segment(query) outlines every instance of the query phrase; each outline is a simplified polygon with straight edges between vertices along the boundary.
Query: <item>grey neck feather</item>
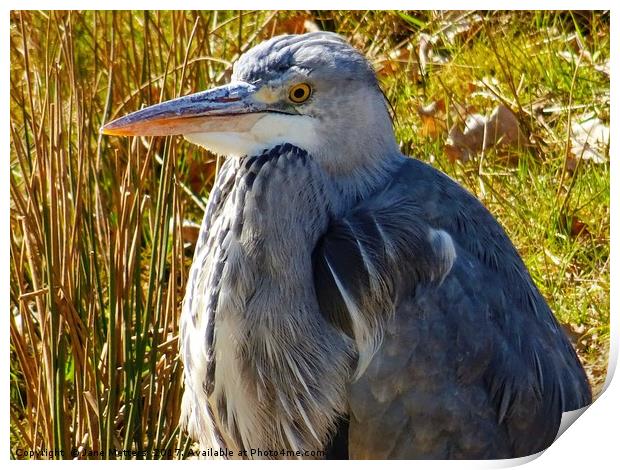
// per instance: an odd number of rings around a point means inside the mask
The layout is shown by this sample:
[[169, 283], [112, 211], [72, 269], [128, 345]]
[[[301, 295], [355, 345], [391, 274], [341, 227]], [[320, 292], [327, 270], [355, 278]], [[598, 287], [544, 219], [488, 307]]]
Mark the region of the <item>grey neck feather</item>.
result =
[[[339, 201], [347, 210], [355, 203], [384, 186], [404, 160], [404, 156], [400, 153], [394, 135], [387, 104], [377, 85], [368, 87], [359, 85], [346, 90], [346, 94], [336, 94], [332, 96], [333, 105], [331, 111], [324, 111], [316, 117], [322, 124], [319, 129], [321, 139], [316, 148], [308, 150], [329, 176], [332, 185], [339, 193]], [[342, 111], [351, 107], [349, 112]]]
[[[215, 427], [222, 431], [220, 444], [239, 449], [262, 448], [301, 450], [324, 448], [333, 430], [337, 416], [345, 412], [345, 386], [351, 374], [351, 342], [326, 322], [319, 310], [313, 283], [312, 253], [318, 239], [327, 227], [334, 192], [322, 168], [302, 150], [286, 145], [260, 156], [240, 160], [234, 175], [234, 182], [220, 212], [210, 222], [210, 238], [221, 240], [212, 244], [203, 260], [193, 264], [221, 273], [201, 275], [190, 288], [194, 292], [216, 293], [215, 305], [207, 322], [214, 326], [213, 350], [204, 367], [192, 366], [199, 374], [211, 370], [210, 383], [204, 383], [201, 389], [208, 390], [212, 416], [192, 417], [206, 410], [184, 409], [196, 435], [206, 426], [212, 442]], [[195, 355], [191, 352], [195, 329], [209, 338], [208, 327], [199, 317], [191, 327], [188, 316], [205, 307], [186, 300], [183, 337], [184, 361], [196, 362]], [[186, 363], [186, 393], [200, 395], [201, 387]], [[203, 446], [215, 444], [204, 441]]]

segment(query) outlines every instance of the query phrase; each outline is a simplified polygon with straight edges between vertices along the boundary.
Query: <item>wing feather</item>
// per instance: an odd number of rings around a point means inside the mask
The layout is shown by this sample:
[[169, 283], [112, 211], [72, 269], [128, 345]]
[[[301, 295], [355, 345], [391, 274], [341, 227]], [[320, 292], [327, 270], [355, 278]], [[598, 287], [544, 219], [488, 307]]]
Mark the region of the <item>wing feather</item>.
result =
[[[590, 387], [577, 357], [504, 230], [478, 201], [446, 176], [419, 161], [409, 160], [387, 188], [367, 199], [342, 218], [333, 221], [314, 251], [314, 280], [320, 310], [327, 320], [354, 340], [359, 358], [358, 369], [350, 389], [349, 452], [355, 458], [503, 458], [527, 455], [545, 449], [555, 437], [563, 411], [580, 408], [591, 403]], [[386, 435], [398, 444], [385, 446]]]

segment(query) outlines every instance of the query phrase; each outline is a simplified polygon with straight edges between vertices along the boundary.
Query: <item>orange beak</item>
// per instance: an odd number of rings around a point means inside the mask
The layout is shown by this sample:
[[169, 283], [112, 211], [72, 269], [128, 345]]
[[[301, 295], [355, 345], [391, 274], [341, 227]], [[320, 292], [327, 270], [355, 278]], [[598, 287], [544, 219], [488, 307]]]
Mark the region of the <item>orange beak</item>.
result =
[[242, 82], [238, 82], [160, 103], [140, 110], [114, 120], [104, 125], [100, 130], [101, 134], [120, 136], [154, 136], [185, 135], [203, 132], [244, 131], [250, 128], [256, 121], [258, 113], [268, 112], [267, 105], [258, 101], [253, 97], [257, 89], [254, 85]]

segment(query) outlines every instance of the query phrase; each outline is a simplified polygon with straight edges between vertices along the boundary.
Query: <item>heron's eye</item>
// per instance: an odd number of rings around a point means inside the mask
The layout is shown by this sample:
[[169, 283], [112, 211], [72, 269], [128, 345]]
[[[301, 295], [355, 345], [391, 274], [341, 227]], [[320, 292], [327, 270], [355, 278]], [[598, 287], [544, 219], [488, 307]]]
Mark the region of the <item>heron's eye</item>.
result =
[[289, 99], [294, 103], [299, 104], [305, 102], [310, 96], [312, 91], [311, 86], [305, 83], [301, 83], [293, 86], [289, 89]]

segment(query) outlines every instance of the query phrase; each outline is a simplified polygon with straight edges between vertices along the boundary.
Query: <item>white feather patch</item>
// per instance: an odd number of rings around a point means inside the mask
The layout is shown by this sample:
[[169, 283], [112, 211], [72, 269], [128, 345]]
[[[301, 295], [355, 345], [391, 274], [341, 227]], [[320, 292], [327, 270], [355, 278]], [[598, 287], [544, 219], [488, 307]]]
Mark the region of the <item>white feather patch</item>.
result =
[[224, 132], [210, 132], [196, 133], [184, 135], [185, 139], [192, 143], [203, 147], [217, 154], [229, 156], [259, 155], [263, 150], [285, 143], [290, 143], [311, 153], [317, 143], [314, 118], [307, 116], [272, 113], [263, 113], [249, 130], [238, 131], [232, 130]]
[[429, 241], [433, 248], [435, 255], [439, 258], [441, 265], [441, 270], [439, 274], [440, 282], [441, 283], [449, 273], [457, 257], [456, 251], [452, 237], [448, 233], [441, 229], [437, 230], [431, 228], [429, 231]]
[[355, 301], [347, 291], [329, 262], [328, 258], [325, 258], [327, 265], [342, 296], [350, 316], [354, 336], [358, 352], [358, 361], [357, 368], [354, 374], [354, 380], [359, 379], [369, 365], [381, 342], [381, 332], [378, 327], [374, 332], [372, 326], [367, 322]]

